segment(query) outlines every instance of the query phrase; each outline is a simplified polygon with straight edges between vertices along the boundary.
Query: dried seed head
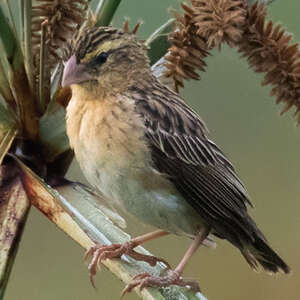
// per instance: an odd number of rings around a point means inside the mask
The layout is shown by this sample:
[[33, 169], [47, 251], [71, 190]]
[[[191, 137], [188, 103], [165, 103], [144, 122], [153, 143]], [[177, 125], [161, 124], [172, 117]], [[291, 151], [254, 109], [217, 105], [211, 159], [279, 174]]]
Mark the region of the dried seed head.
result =
[[199, 81], [200, 77], [196, 70], [205, 71], [206, 64], [203, 59], [210, 54], [207, 51], [207, 45], [206, 40], [197, 34], [197, 28], [193, 22], [194, 13], [193, 9], [182, 3], [182, 7], [186, 13], [182, 16], [175, 12], [174, 15], [176, 19], [176, 28], [174, 32], [170, 34], [169, 39], [172, 45], [166, 58], [167, 61], [166, 66], [167, 69], [164, 75], [167, 77], [173, 77], [175, 90], [178, 92], [179, 88], [184, 86], [183, 79], [195, 79]]
[[[35, 81], [35, 90], [39, 92], [39, 97], [43, 98], [46, 104], [50, 101], [50, 82], [51, 72], [59, 61], [60, 63], [63, 52], [64, 45], [72, 36], [76, 30], [83, 22], [87, 13], [88, 0], [36, 0], [33, 5], [32, 10], [32, 34], [33, 56], [33, 69]], [[42, 48], [43, 56], [40, 58]], [[38, 88], [40, 84], [40, 90]]]
[[266, 22], [266, 8], [263, 4], [259, 5], [257, 1], [253, 6], [249, 7], [247, 19], [247, 28], [241, 41], [239, 47], [239, 51], [248, 61], [251, 68], [260, 73], [266, 73], [262, 85], [272, 85], [271, 96], [277, 96], [277, 103], [284, 102], [285, 104], [282, 114], [289, 110], [292, 106], [296, 107], [296, 116], [298, 124], [300, 123], [300, 55], [298, 44], [289, 44], [293, 36], [286, 32], [280, 25], [274, 26], [272, 21]]
[[245, 26], [247, 12], [246, 7], [246, 2], [243, 0], [191, 0], [194, 13], [193, 22], [197, 27], [197, 34], [207, 39], [208, 47], [211, 48], [217, 46], [221, 49], [221, 44], [225, 42], [232, 47], [241, 39]]
[[127, 33], [136, 34], [140, 27], [143, 23], [144, 22], [140, 21], [134, 26], [132, 30], [129, 29], [129, 19], [126, 19], [123, 26], [123, 31]]
[[62, 47], [67, 40], [71, 38], [75, 30], [83, 23], [86, 13], [88, 0], [37, 0], [32, 9], [32, 15], [33, 19], [32, 24], [33, 51], [34, 53], [34, 63], [36, 67], [39, 65], [39, 52], [41, 37], [41, 31], [42, 23], [46, 20], [48, 20], [48, 24], [46, 28], [46, 38], [45, 42], [48, 52], [47, 65], [52, 68], [58, 61], [61, 57], [61, 51]]

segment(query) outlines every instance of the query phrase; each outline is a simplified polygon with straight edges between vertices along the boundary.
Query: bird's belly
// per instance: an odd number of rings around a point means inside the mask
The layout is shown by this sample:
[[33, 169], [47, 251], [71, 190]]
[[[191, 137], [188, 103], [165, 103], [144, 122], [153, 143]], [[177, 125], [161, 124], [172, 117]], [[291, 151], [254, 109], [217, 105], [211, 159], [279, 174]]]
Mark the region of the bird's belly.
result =
[[134, 168], [130, 170], [119, 170], [118, 174], [112, 171], [105, 169], [100, 169], [97, 167], [99, 177], [94, 179], [96, 186], [106, 197], [112, 201], [115, 207], [136, 217], [139, 221], [176, 234], [194, 236], [200, 229], [203, 224], [199, 215], [186, 201], [178, 192], [170, 181], [165, 177], [152, 169], [144, 169]]
[[[133, 115], [129, 119], [118, 106], [109, 107], [110, 104], [100, 106], [95, 102], [84, 102], [74, 98], [68, 107], [67, 130], [71, 145], [74, 149], [76, 157], [87, 180], [107, 198], [114, 205], [137, 217], [142, 222], [174, 233], [192, 235], [197, 233], [202, 224], [201, 218], [179, 193], [167, 177], [153, 170], [150, 150], [144, 139], [144, 129], [140, 119]], [[118, 114], [112, 112], [117, 110]]]

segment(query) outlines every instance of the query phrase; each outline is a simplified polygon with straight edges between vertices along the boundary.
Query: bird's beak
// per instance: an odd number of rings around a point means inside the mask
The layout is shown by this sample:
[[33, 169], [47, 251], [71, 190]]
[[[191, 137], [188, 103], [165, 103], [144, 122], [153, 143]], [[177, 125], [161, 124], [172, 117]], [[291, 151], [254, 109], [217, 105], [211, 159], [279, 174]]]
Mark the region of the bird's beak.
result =
[[82, 82], [88, 81], [92, 79], [92, 77], [87, 70], [87, 67], [83, 64], [77, 64], [75, 55], [74, 55], [70, 57], [70, 58], [66, 63], [64, 69], [62, 81], [62, 87], [70, 86], [70, 85], [74, 84], [78, 84]]

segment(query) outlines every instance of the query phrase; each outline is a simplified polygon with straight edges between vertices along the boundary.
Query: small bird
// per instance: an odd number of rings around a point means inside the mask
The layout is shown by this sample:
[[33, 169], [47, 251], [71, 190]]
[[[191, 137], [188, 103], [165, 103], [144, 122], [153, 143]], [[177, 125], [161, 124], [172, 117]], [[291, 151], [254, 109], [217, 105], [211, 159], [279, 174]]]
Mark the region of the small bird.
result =
[[65, 65], [62, 86], [71, 86], [72, 97], [67, 107], [66, 120], [68, 138], [83, 172], [90, 184], [95, 188], [114, 206], [138, 218], [141, 222], [155, 226], [158, 230], [133, 239], [125, 244], [97, 245], [88, 251], [92, 258], [89, 268], [92, 280], [96, 272], [97, 264], [107, 258], [120, 257], [123, 253], [153, 265], [160, 261], [167, 263], [161, 258], [139, 254], [133, 248], [145, 242], [171, 233], [188, 237], [194, 240], [175, 270], [169, 269], [167, 276], [156, 277], [146, 274], [139, 274], [123, 291], [123, 295], [137, 286], [141, 288], [148, 287], [175, 285], [183, 286], [188, 285], [197, 290], [199, 286], [195, 281], [185, 281], [182, 276], [184, 267], [189, 259], [201, 244], [210, 245], [214, 243], [213, 236], [225, 239], [238, 248], [250, 266], [255, 270], [260, 266], [267, 271], [273, 273], [280, 271], [289, 274], [290, 268], [271, 248], [262, 233], [247, 212], [247, 205], [251, 205], [246, 190], [230, 162], [214, 142], [208, 138], [206, 126], [197, 113], [184, 103], [183, 99], [153, 76], [147, 55], [147, 47], [133, 35], [112, 27], [93, 27], [82, 30], [70, 45], [71, 54]]

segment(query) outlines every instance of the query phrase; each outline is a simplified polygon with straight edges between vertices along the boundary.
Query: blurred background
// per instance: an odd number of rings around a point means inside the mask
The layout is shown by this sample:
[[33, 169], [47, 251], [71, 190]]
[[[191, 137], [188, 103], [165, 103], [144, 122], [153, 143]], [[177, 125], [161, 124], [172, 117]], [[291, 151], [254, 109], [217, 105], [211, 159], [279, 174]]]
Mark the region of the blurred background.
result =
[[[240, 58], [234, 49], [224, 47], [222, 52], [214, 51], [212, 56], [207, 59], [208, 68], [201, 81], [188, 83], [182, 94], [189, 105], [196, 109], [208, 125], [212, 137], [232, 161], [238, 173], [246, 185], [255, 208], [250, 212], [273, 246], [292, 268], [293, 272], [290, 276], [270, 276], [264, 273], [256, 273], [251, 270], [238, 251], [226, 242], [219, 240], [216, 250], [203, 248], [198, 251], [185, 270], [185, 277], [199, 280], [203, 292], [209, 300], [270, 300], [299, 299], [300, 265], [300, 186], [299, 182], [300, 172], [300, 128], [296, 128], [291, 112], [279, 118], [279, 113], [282, 107], [274, 105], [275, 100], [269, 96], [269, 88], [261, 87], [262, 76], [248, 69], [246, 61]], [[87, 266], [83, 261], [84, 250], [52, 224], [34, 208], [32, 208], [6, 294], [6, 300], [63, 300], [99, 299], [104, 300], [118, 299], [124, 285], [109, 272], [103, 268], [96, 276], [97, 290], [93, 289], [89, 281]], [[121, 26], [125, 16], [130, 18], [132, 26], [141, 19], [145, 22], [138, 34], [143, 40], [171, 16], [167, 8], [179, 8], [179, 0], [131, 0], [122, 2], [114, 21], [114, 26]], [[295, 41], [300, 40], [299, 14], [300, 2], [291, 0], [277, 0], [269, 6], [269, 16], [275, 22], [279, 22], [295, 35]], [[181, 237], [171, 236], [147, 243], [146, 247], [153, 253], [168, 260], [175, 267], [191, 241]], [[129, 222], [127, 231], [134, 236], [151, 230], [152, 228]], [[68, 174], [69, 178], [84, 181], [75, 161]], [[138, 299], [135, 294], [125, 296], [127, 300]]]

